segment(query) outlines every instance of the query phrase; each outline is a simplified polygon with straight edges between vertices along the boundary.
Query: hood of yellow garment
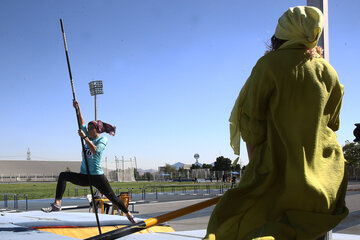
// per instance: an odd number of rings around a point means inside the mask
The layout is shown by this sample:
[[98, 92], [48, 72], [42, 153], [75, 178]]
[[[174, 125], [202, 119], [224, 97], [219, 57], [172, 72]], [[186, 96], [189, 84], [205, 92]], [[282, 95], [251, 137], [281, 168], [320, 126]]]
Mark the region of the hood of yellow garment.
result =
[[309, 6], [298, 6], [290, 8], [279, 18], [275, 33], [275, 37], [279, 39], [288, 40], [279, 48], [298, 47], [305, 47], [308, 49], [314, 48], [316, 45], [321, 35], [323, 28], [323, 14], [318, 8]]

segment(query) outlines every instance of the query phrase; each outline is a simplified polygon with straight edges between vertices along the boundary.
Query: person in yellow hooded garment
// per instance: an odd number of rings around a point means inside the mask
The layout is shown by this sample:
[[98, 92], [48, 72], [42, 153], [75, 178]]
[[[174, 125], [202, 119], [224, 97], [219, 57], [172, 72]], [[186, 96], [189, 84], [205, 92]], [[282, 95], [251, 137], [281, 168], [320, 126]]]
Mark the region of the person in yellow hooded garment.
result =
[[347, 176], [345, 170], [345, 160], [335, 132], [339, 129], [339, 115], [342, 102], [343, 88], [333, 67], [318, 54], [316, 45], [323, 29], [323, 17], [321, 11], [314, 7], [300, 6], [288, 9], [279, 19], [272, 41], [272, 50], [258, 60], [236, 101], [230, 117], [230, 138], [235, 154], [239, 155], [241, 138], [246, 142], [249, 156], [249, 163], [241, 180], [236, 188], [228, 190], [219, 201], [213, 211], [209, 221], [205, 238], [211, 240], [286, 239], [323, 239], [323, 236], [347, 216], [348, 210], [345, 205], [345, 197], [347, 185]]

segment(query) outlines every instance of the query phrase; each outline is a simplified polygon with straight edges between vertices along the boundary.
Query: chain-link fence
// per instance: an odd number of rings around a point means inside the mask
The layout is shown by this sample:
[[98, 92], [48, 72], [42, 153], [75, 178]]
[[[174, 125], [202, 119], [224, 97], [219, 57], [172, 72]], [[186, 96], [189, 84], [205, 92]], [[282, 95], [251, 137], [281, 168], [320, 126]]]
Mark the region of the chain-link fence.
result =
[[176, 172], [166, 173], [152, 173], [148, 180], [163, 181], [171, 181], [184, 182], [188, 181], [199, 182], [221, 182], [225, 183], [238, 182], [242, 175], [242, 171], [236, 172], [238, 171], [212, 171], [209, 169], [193, 169], [189, 170], [184, 170]]
[[360, 167], [356, 166], [347, 166], [348, 175], [348, 179], [351, 181], [359, 181], [360, 179]]
[[120, 182], [134, 182], [135, 178], [134, 174], [136, 167], [136, 158], [125, 159], [124, 157], [119, 158], [115, 156], [115, 160], [113, 161], [107, 161], [107, 159], [104, 160], [106, 161], [102, 161], [102, 166], [105, 170], [104, 171], [109, 181]]

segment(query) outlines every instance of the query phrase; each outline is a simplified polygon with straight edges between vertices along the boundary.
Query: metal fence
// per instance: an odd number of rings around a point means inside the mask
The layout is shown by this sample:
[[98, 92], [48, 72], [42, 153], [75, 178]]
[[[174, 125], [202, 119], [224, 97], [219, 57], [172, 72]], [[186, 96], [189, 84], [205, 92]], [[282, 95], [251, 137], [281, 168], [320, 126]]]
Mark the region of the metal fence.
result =
[[[234, 185], [233, 183], [213, 183], [211, 184], [197, 184], [175, 185], [150, 185], [144, 186], [140, 188], [113, 188], [114, 192], [118, 195], [122, 192], [128, 192], [131, 200], [159, 200], [163, 196], [182, 196], [186, 195], [190, 196], [212, 196], [222, 194]], [[89, 187], [76, 187], [72, 188], [67, 188], [67, 197], [86, 197], [90, 192]]]
[[[163, 181], [193, 181], [196, 179], [200, 181], [223, 182], [230, 182], [234, 175], [238, 180], [242, 174], [241, 172], [223, 171], [211, 171], [208, 169], [194, 169], [190, 171], [188, 170], [182, 173], [179, 172], [170, 174], [152, 173], [152, 178], [148, 180]], [[56, 182], [58, 178], [58, 174], [40, 174], [0, 174], [0, 182], [4, 183], [25, 182]], [[108, 180], [116, 182], [131, 182], [135, 181], [134, 174], [134, 168], [117, 171], [106, 171]]]
[[[4, 202], [2, 207], [8, 209], [6, 208], [18, 209], [19, 207], [18, 201], [21, 199], [25, 200], [25, 210], [28, 210], [28, 194], [24, 194], [6, 193], [0, 193], [0, 201]], [[12, 207], [10, 206], [11, 202], [13, 206]]]
[[[195, 184], [173, 185], [168, 184], [162, 185], [148, 185], [138, 188], [113, 188], [114, 192], [119, 195], [123, 192], [129, 193], [131, 201], [140, 201], [163, 200], [175, 200], [199, 198], [207, 197], [211, 197], [224, 194], [229, 188], [233, 187], [233, 184], [227, 183], [213, 183], [211, 184]], [[29, 202], [38, 201], [36, 200], [28, 200], [28, 194], [0, 193], [0, 209], [11, 209], [16, 210], [20, 209], [25, 211], [29, 210]], [[67, 190], [64, 197], [79, 199], [86, 198], [90, 191], [89, 187], [76, 187], [72, 188], [67, 188]]]
[[[212, 171], [209, 169], [194, 169], [190, 170], [186, 170], [175, 172], [166, 173], [160, 172], [151, 173], [151, 178], [148, 174], [148, 180], [163, 181], [180, 181], [178, 182], [187, 181], [192, 181], [199, 180], [197, 181], [222, 182], [231, 182], [234, 176], [238, 181], [241, 177], [244, 171]], [[138, 180], [146, 180], [146, 175], [141, 175]]]
[[348, 174], [348, 179], [352, 181], [359, 181], [360, 179], [360, 168], [356, 166], [347, 166]]

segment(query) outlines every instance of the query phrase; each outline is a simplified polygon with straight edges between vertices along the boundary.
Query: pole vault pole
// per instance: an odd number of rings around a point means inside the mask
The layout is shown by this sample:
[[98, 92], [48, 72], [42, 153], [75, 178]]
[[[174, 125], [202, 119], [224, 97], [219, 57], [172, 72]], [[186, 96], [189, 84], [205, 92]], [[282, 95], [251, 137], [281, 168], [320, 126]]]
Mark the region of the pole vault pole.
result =
[[[101, 229], [99, 220], [98, 215], [98, 213], [94, 197], [93, 191], [90, 174], [86, 153], [84, 144], [83, 139], [79, 138], [81, 139], [82, 150], [84, 158], [87, 171], [88, 179], [92, 198], [92, 202], [95, 213], [97, 223], [99, 232], [100, 235], [101, 233]], [[73, 97], [73, 100], [76, 100], [75, 93], [70, 64], [67, 46], [65, 33], [62, 20], [61, 18], [60, 21], [65, 50], [69, 75], [70, 79]], [[80, 109], [76, 108], [76, 113], [77, 117], [78, 127], [79, 131], [81, 129], [80, 116], [79, 110]]]
[[126, 236], [133, 233], [138, 232], [145, 229], [162, 223], [185, 215], [194, 212], [211, 206], [215, 204], [220, 200], [221, 196], [219, 196], [199, 203], [170, 212], [153, 218], [146, 219], [146, 220], [111, 231], [107, 232], [103, 234], [85, 239], [86, 240], [112, 240]]

